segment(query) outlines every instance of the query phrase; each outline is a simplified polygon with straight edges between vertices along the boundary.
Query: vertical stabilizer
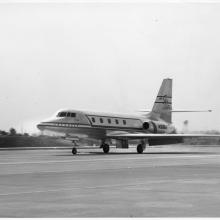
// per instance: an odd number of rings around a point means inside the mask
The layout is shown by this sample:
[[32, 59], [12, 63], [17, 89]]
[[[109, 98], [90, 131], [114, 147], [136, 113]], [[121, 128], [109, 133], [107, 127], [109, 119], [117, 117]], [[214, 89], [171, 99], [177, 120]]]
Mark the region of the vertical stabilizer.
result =
[[163, 120], [169, 123], [173, 122], [172, 121], [171, 113], [172, 109], [172, 79], [166, 78], [168, 79], [164, 79], [161, 86], [158, 94], [154, 103], [151, 114], [154, 115], [156, 115]]

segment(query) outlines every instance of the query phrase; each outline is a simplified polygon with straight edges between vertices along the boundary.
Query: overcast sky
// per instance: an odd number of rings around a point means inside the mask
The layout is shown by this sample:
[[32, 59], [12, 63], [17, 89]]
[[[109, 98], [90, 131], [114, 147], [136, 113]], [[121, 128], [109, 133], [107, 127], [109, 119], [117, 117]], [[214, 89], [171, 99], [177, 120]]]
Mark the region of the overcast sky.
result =
[[213, 113], [176, 113], [173, 117], [173, 122], [181, 131], [183, 121], [188, 119], [190, 130], [220, 129], [220, 34], [220, 4], [178, 3], [128, 3], [124, 2], [120, 3], [83, 3], [61, 4], [56, 3], [26, 4], [19, 3], [0, 4], [0, 113], [1, 117], [0, 128], [6, 130], [13, 126], [20, 130], [35, 131], [35, 123], [49, 117], [61, 108], [82, 109], [110, 112], [131, 113], [143, 108], [150, 109], [153, 103], [163, 78], [173, 78], [173, 109], [213, 109]]

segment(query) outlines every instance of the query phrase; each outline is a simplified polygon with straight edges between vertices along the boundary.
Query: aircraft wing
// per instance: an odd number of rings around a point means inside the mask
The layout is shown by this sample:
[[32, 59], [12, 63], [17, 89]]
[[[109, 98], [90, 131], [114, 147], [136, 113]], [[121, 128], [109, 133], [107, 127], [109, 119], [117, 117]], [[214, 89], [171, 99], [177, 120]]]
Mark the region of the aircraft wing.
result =
[[129, 140], [147, 139], [149, 146], [160, 145], [174, 144], [183, 143], [185, 137], [186, 138], [193, 138], [197, 137], [204, 138], [213, 138], [217, 137], [220, 138], [220, 135], [196, 134], [159, 134], [141, 133], [123, 133], [119, 134], [116, 133], [112, 134], [108, 134], [107, 137], [118, 140], [126, 140], [131, 139]]
[[169, 138], [167, 139], [185, 138], [203, 137], [208, 137], [212, 138], [215, 137], [219, 137], [220, 139], [220, 135], [204, 134], [162, 134], [144, 133], [115, 133], [111, 134], [111, 133], [107, 135], [107, 137], [115, 139], [125, 139], [123, 138], [130, 139], [164, 139]]

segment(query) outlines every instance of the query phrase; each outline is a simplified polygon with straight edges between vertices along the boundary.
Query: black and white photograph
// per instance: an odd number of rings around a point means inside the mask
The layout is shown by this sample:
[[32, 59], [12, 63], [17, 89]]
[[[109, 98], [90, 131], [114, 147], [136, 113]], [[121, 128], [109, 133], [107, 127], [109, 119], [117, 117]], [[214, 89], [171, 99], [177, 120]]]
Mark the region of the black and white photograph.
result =
[[190, 0], [66, 0], [0, 0], [0, 218], [129, 218], [220, 217], [220, 28], [220, 1]]

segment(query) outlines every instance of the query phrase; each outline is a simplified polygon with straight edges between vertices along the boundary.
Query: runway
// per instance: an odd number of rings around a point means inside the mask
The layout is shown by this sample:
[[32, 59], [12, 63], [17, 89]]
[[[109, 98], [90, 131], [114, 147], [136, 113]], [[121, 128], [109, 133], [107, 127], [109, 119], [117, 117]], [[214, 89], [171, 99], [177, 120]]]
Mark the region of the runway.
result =
[[175, 145], [169, 146], [150, 147], [141, 155], [136, 153], [135, 149], [124, 150], [112, 149], [109, 154], [103, 154], [101, 150], [80, 150], [79, 155], [73, 156], [70, 149], [8, 150], [0, 150], [0, 217], [220, 217], [220, 146], [191, 146]]

